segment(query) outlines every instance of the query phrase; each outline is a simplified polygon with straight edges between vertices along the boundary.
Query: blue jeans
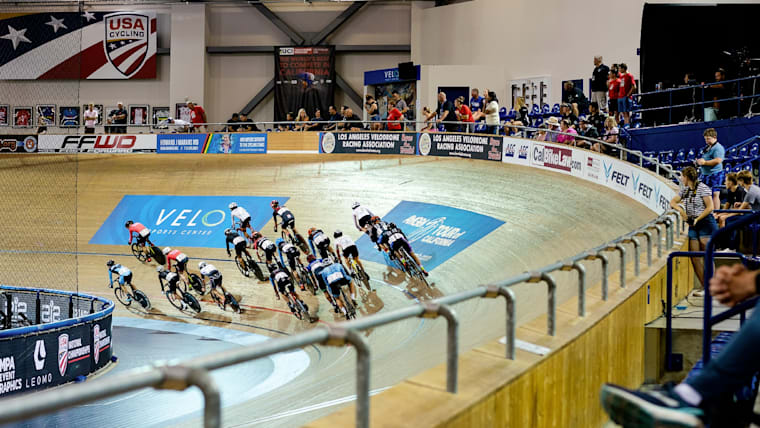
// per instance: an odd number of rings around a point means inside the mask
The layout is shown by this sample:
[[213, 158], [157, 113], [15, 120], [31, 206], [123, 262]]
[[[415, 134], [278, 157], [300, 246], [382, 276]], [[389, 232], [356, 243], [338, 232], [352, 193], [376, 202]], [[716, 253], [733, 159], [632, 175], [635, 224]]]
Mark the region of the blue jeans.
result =
[[760, 301], [756, 306], [752, 315], [719, 354], [711, 359], [709, 363], [696, 375], [687, 379], [686, 382], [702, 395], [703, 404], [734, 392], [743, 386], [748, 384], [754, 374], [760, 370]]
[[718, 226], [716, 221], [714, 217], [710, 214], [705, 218], [700, 221], [694, 226], [690, 226], [688, 231], [688, 235], [689, 239], [696, 240], [707, 237], [711, 237], [714, 232], [718, 230]]

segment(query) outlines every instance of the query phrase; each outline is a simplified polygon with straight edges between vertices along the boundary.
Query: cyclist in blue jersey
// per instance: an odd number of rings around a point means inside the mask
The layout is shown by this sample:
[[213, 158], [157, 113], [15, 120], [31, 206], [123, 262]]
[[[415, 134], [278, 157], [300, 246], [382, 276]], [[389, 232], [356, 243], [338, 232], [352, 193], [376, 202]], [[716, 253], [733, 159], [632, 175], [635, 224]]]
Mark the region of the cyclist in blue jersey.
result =
[[[300, 285], [301, 292], [305, 290], [305, 287], [303, 281], [300, 277], [296, 268], [297, 262], [301, 252], [293, 245], [280, 238], [276, 239], [276, 245], [280, 263], [283, 266], [288, 266], [294, 278]], [[287, 259], [288, 263], [285, 263], [285, 256]]]
[[321, 274], [322, 278], [334, 300], [338, 303], [343, 313], [346, 314], [346, 308], [341, 296], [341, 287], [348, 285], [350, 289], [350, 297], [355, 308], [357, 305], [355, 298], [355, 288], [350, 276], [341, 264], [334, 263], [329, 258], [323, 260], [323, 268]]
[[110, 288], [113, 288], [114, 278], [114, 274], [118, 275], [118, 281], [121, 286], [125, 285], [129, 285], [132, 290], [133, 296], [137, 289], [131, 282], [133, 274], [130, 269], [120, 264], [115, 263], [112, 259], [107, 262], [109, 280]]
[[321, 275], [322, 271], [324, 267], [324, 263], [322, 259], [318, 259], [313, 255], [309, 254], [307, 258], [308, 265], [306, 266], [306, 270], [314, 276], [319, 287], [322, 291], [328, 301], [332, 305], [335, 312], [336, 313], [340, 312], [339, 308], [330, 294], [327, 289], [327, 286], [324, 281]]

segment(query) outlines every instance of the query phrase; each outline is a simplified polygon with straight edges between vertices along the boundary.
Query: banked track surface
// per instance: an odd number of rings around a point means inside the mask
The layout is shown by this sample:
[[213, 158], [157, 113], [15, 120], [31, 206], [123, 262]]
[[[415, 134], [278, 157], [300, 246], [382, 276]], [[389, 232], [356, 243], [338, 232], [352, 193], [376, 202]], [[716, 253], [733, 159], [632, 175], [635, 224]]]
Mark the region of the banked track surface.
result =
[[[221, 312], [207, 304], [199, 320], [179, 315], [160, 294], [155, 278], [155, 265], [139, 265], [133, 257], [106, 254], [128, 254], [127, 246], [91, 245], [87, 243], [125, 194], [287, 196], [301, 233], [313, 225], [331, 232], [338, 228], [356, 238], [349, 205], [357, 199], [381, 216], [402, 200], [429, 202], [477, 212], [502, 220], [506, 223], [431, 272], [432, 288], [384, 277], [385, 266], [366, 263], [376, 289], [361, 305], [363, 314], [390, 310], [494, 281], [565, 258], [624, 234], [654, 218], [655, 214], [632, 200], [591, 183], [555, 173], [499, 163], [446, 158], [332, 155], [79, 155], [76, 182], [78, 277], [80, 291], [111, 297], [113, 293], [104, 287], [106, 259], [113, 258], [132, 267], [137, 285], [147, 291], [156, 309], [148, 318], [222, 326], [277, 337], [339, 320], [322, 298], [305, 300], [313, 310], [318, 310], [320, 323], [310, 325], [296, 320], [281, 301], [275, 300], [270, 285], [243, 278], [232, 263], [215, 262], [225, 276], [225, 284], [247, 307], [241, 316]], [[353, 399], [355, 355], [351, 348], [312, 347], [305, 349], [312, 361], [306, 371], [292, 382], [264, 396], [223, 409], [223, 426], [297, 426], [331, 412]], [[445, 360], [444, 320], [411, 319], [366, 332], [372, 352], [372, 390], [382, 389]], [[39, 162], [77, 162], [77, 157], [65, 155], [0, 157], [4, 169], [13, 164], [13, 175], [30, 186], [11, 190], [14, 202], [30, 200], [26, 206], [5, 207], [17, 213], [26, 209], [42, 210], [59, 202], [65, 190], [35, 189], [35, 174], [45, 174], [45, 168], [34, 168]], [[502, 300], [478, 300], [455, 306], [460, 318], [461, 350], [503, 335], [504, 309]], [[535, 284], [516, 285], [518, 324], [546, 312], [546, 288]], [[12, 269], [28, 260], [26, 254], [5, 255], [0, 283], [20, 278]], [[224, 249], [183, 248], [195, 264], [201, 258], [227, 259]], [[560, 303], [576, 293], [571, 273], [558, 272]], [[45, 270], [72, 263], [73, 258], [68, 255], [45, 255]], [[86, 426], [118, 420], [118, 415], [102, 413], [99, 420], [80, 421]], [[42, 215], [38, 220], [43, 230], [59, 226], [61, 221]], [[50, 278], [49, 274], [37, 278], [25, 268], [24, 279], [35, 286]], [[142, 313], [126, 310], [118, 305], [114, 316], [145, 317]], [[4, 234], [22, 234], [26, 231], [8, 222], [2, 228]], [[599, 279], [599, 270], [593, 265], [589, 270], [590, 285]], [[271, 220], [262, 231], [274, 238]], [[268, 205], [246, 209], [270, 211]]]

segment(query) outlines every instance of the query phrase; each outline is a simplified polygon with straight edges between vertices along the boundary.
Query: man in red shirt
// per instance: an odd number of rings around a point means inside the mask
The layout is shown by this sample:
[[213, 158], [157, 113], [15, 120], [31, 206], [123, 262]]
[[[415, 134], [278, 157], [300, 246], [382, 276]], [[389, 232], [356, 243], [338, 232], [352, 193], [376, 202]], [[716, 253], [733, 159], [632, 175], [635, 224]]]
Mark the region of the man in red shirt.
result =
[[190, 110], [190, 114], [191, 120], [193, 127], [196, 131], [205, 131], [205, 125], [199, 125], [207, 122], [205, 111], [200, 105], [196, 105], [192, 102], [187, 102], [187, 106]]
[[[455, 101], [455, 106], [458, 120], [461, 122], [474, 122], [474, 118], [472, 114], [471, 110], [468, 106], [464, 104], [464, 97], [459, 96]], [[471, 132], [468, 125], [461, 125], [465, 129], [460, 128], [460, 131], [465, 132]]]
[[635, 92], [636, 85], [632, 74], [627, 72], [627, 66], [624, 62], [619, 65], [620, 73], [620, 84], [618, 106], [619, 112], [623, 114], [625, 124], [628, 125], [630, 122], [630, 113], [632, 106], [632, 102], [631, 95]]
[[402, 125], [399, 121], [403, 116], [400, 110], [396, 106], [396, 100], [390, 99], [388, 104], [392, 107], [388, 114], [387, 119], [388, 122], [387, 127], [388, 130], [396, 131], [400, 131], [402, 129]]
[[611, 68], [609, 73], [609, 77], [607, 83], [609, 94], [608, 92], [609, 101], [608, 110], [611, 117], [615, 118], [616, 121], [619, 121], [618, 110], [618, 104], [620, 85], [620, 79], [618, 73], [618, 64], [613, 64]]

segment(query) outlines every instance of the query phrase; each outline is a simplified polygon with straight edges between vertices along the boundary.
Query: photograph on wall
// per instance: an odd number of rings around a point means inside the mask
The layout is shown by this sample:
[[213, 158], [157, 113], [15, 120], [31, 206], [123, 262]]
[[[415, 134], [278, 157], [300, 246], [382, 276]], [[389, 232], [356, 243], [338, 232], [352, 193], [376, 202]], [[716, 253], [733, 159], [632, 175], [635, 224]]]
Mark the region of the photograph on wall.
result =
[[[98, 114], [98, 116], [95, 125], [98, 126], [103, 125], [104, 110], [104, 106], [101, 104], [93, 104], [93, 108]], [[89, 106], [90, 105], [84, 104], [86, 105], [82, 105], [81, 111], [83, 115], [85, 113], [84, 112], [88, 110]]]
[[10, 116], [10, 106], [8, 105], [0, 105], [0, 126], [9, 126]]
[[160, 107], [156, 107], [155, 105], [152, 109], [152, 123], [154, 129], [167, 129], [167, 122], [170, 117], [170, 106]]
[[175, 114], [174, 119], [177, 119], [185, 121], [189, 123], [191, 122], [191, 110], [187, 107], [186, 103], [176, 103], [175, 110]]
[[32, 127], [32, 114], [33, 110], [32, 107], [14, 107], [13, 112], [13, 127]]
[[56, 122], [56, 105], [52, 104], [38, 104], [35, 111], [36, 115], [36, 122], [38, 126], [55, 126]]
[[148, 116], [149, 109], [149, 105], [129, 105], [129, 124], [138, 126], [145, 125], [149, 125], [149, 114]]
[[80, 108], [77, 106], [61, 106], [59, 109], [60, 127], [71, 128], [80, 126]]

